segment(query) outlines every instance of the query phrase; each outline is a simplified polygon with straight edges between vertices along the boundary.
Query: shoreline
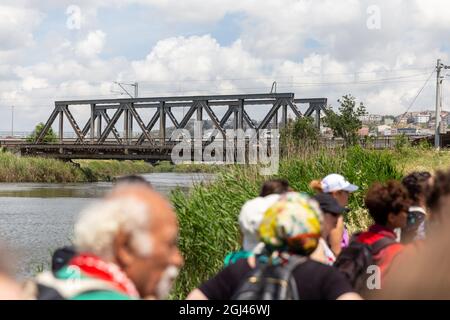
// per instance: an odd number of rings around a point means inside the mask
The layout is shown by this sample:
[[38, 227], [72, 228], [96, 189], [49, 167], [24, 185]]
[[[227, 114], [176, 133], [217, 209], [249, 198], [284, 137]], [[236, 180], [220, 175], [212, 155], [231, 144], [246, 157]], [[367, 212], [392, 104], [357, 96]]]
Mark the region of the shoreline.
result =
[[184, 173], [213, 173], [217, 172], [219, 166], [200, 164], [192, 164], [174, 165], [167, 161], [163, 161], [155, 165], [139, 160], [76, 160], [72, 162], [65, 162], [60, 160], [40, 157], [19, 157], [9, 152], [0, 152], [0, 183], [86, 183], [93, 182], [112, 181], [117, 177], [125, 175], [155, 173], [173, 172]]

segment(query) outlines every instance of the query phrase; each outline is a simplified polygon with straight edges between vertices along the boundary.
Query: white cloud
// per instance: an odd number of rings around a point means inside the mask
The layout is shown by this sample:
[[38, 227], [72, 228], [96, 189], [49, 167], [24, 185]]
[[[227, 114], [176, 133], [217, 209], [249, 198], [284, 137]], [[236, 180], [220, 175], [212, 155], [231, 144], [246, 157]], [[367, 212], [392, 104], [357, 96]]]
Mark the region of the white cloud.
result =
[[[252, 77], [255, 82], [261, 74], [262, 62], [244, 50], [240, 40], [228, 47], [220, 46], [218, 42], [209, 35], [199, 37], [195, 36], [187, 38], [181, 37], [166, 39], [157, 43], [151, 52], [144, 60], [132, 62], [132, 73], [123, 75], [129, 79], [135, 78], [139, 81], [146, 81], [155, 82], [157, 87], [170, 91], [174, 84], [181, 81], [184, 90], [202, 91], [206, 89], [211, 92], [217, 90], [216, 85], [220, 83], [220, 79], [235, 78], [245, 78]], [[224, 87], [231, 89], [231, 83], [229, 82]]]
[[100, 54], [103, 49], [105, 42], [106, 34], [100, 30], [90, 32], [85, 39], [76, 44], [76, 54], [86, 58], [95, 58], [99, 54]]
[[[53, 0], [42, 2], [20, 0], [20, 7], [11, 0], [5, 0], [0, 7], [0, 132], [7, 123], [3, 123], [2, 108], [13, 103], [26, 110], [34, 110], [36, 105], [42, 106], [29, 117], [42, 122], [48, 115], [54, 100], [63, 97], [112, 97], [111, 84], [114, 80], [139, 81], [141, 95], [218, 94], [268, 92], [273, 81], [278, 81], [278, 91], [294, 91], [298, 97], [327, 97], [334, 106], [339, 96], [350, 93], [363, 100], [371, 113], [402, 113], [407, 108], [432, 69], [437, 57], [450, 64], [450, 48], [445, 41], [448, 37], [450, 2], [443, 0], [343, 0], [338, 3], [332, 0], [243, 0], [182, 0], [106, 0], [76, 1], [82, 10], [83, 24], [80, 31], [51, 30], [57, 35], [37, 44], [35, 31], [44, 18], [48, 8], [59, 7], [63, 16], [67, 7], [74, 2], [69, 0]], [[146, 15], [129, 17], [125, 9], [131, 5], [139, 5], [159, 14], [158, 21], [167, 30], [182, 30], [167, 38], [161, 37], [153, 47], [139, 53], [141, 57], [109, 56], [110, 45], [121, 41], [102, 19], [108, 19], [107, 12], [119, 8], [124, 15], [122, 23], [133, 24], [136, 19], [145, 19]], [[236, 39], [223, 43], [203, 30], [214, 30], [226, 14], [237, 14], [240, 19]], [[368, 5], [379, 5], [381, 16], [381, 30], [369, 30], [366, 25]], [[414, 105], [419, 109], [433, 104], [433, 91], [430, 84]], [[140, 45], [146, 41], [138, 32], [129, 36], [138, 39]], [[197, 36], [181, 36], [181, 34], [197, 34]], [[149, 29], [153, 26], [153, 21], [148, 21]], [[392, 79], [385, 82], [376, 79]], [[37, 54], [45, 58], [36, 59]]]
[[0, 4], [0, 51], [5, 50], [13, 50], [33, 43], [33, 30], [40, 22], [43, 16], [40, 12], [36, 10], [23, 8]]
[[418, 27], [425, 28], [432, 28], [445, 29], [446, 32], [450, 26], [450, 3], [445, 0], [414, 0], [413, 2], [415, 6], [415, 9], [412, 16], [414, 20], [413, 21]]

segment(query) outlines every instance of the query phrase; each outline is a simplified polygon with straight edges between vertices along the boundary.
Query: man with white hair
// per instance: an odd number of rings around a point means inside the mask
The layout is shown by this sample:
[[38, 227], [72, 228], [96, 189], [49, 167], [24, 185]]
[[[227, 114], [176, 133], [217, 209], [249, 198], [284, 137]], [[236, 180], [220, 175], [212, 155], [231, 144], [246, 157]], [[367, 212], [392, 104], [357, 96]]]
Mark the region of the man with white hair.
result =
[[129, 184], [117, 186], [107, 198], [83, 211], [75, 226], [74, 235], [74, 242], [77, 254], [62, 268], [53, 275], [50, 271], [37, 276], [37, 283], [54, 289], [65, 299], [99, 300], [120, 299], [162, 299], [167, 296], [182, 264], [183, 260], [177, 247], [178, 226], [176, 216], [168, 201], [155, 191], [142, 184]]

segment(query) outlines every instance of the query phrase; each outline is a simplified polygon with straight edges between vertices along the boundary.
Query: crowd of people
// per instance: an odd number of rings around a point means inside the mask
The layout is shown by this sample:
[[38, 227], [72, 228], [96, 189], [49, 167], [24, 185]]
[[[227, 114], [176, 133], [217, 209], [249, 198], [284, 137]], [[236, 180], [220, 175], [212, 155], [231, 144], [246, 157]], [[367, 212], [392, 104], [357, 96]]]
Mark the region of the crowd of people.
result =
[[[241, 250], [224, 256], [223, 268], [188, 294], [187, 299], [194, 300], [293, 300], [426, 299], [450, 299], [450, 278], [447, 274], [450, 264], [450, 255], [446, 247], [450, 240], [450, 220], [446, 211], [450, 202], [450, 171], [433, 174], [426, 172], [414, 172], [402, 179], [373, 184], [364, 194], [364, 205], [374, 223], [366, 230], [351, 235], [345, 224], [351, 193], [362, 191], [340, 174], [331, 174], [309, 185], [316, 194], [310, 195], [301, 190], [294, 190], [287, 181], [278, 179], [265, 182], [258, 197], [248, 201], [242, 206], [238, 220], [241, 232]], [[0, 247], [0, 299], [76, 300], [157, 299], [167, 298], [184, 260], [177, 245], [178, 233], [178, 221], [171, 204], [146, 181], [138, 176], [129, 176], [118, 180], [112, 191], [99, 201], [82, 211], [74, 227], [73, 246], [61, 248], [54, 252], [50, 270], [42, 272], [34, 278], [19, 284], [14, 278], [8, 253]]]

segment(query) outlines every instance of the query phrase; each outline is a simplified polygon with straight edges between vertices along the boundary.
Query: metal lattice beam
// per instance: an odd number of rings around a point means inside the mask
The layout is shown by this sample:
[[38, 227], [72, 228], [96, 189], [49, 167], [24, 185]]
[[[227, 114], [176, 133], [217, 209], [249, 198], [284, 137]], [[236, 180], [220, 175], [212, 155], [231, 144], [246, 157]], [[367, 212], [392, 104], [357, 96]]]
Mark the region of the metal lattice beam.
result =
[[[104, 158], [108, 157], [104, 149], [120, 158], [131, 158], [141, 157], [136, 154], [140, 150], [152, 150], [152, 155], [148, 155], [149, 158], [156, 157], [158, 152], [164, 152], [164, 157], [170, 156], [168, 152], [173, 146], [166, 138], [167, 123], [166, 118], [170, 119], [176, 129], [186, 129], [195, 112], [197, 120], [203, 120], [204, 114], [208, 116], [214, 125], [214, 136], [218, 131], [225, 136], [225, 126], [233, 115], [234, 129], [243, 129], [247, 127], [254, 129], [266, 129], [272, 121], [276, 121], [275, 126], [278, 127], [278, 111], [282, 107], [281, 123], [283, 127], [287, 122], [287, 112], [290, 107], [297, 118], [302, 116], [295, 103], [306, 103], [310, 105], [305, 115], [316, 113], [316, 125], [320, 125], [320, 112], [326, 105], [328, 99], [294, 99], [294, 93], [252, 94], [197, 96], [106, 99], [66, 101], [55, 101], [55, 107], [38, 137], [34, 145], [39, 154], [52, 150], [58, 150], [61, 157], [70, 157], [72, 151], [78, 145], [77, 157], [83, 157], [81, 150], [85, 148], [87, 157], [93, 156], [91, 150], [102, 150], [99, 157]], [[74, 105], [90, 105], [90, 117], [81, 130], [70, 109]], [[43, 143], [45, 137], [59, 115], [59, 144], [52, 149]], [[272, 105], [258, 126], [252, 119], [246, 107], [251, 105], [255, 106]], [[64, 118], [68, 121], [76, 135], [76, 139], [64, 139]], [[154, 108], [155, 112], [150, 120], [143, 118], [137, 110], [141, 108]], [[173, 108], [188, 107], [190, 108], [180, 121], [175, 117]], [[140, 133], [135, 145], [131, 146], [133, 129], [133, 122], [137, 122]], [[218, 106], [224, 106], [228, 107], [224, 115], [219, 119], [214, 108]], [[152, 134], [152, 130], [159, 120], [159, 144]], [[123, 119], [124, 136], [122, 138], [116, 127], [119, 119]], [[108, 115], [107, 110], [115, 110], [112, 118]], [[111, 142], [108, 137], [114, 135], [115, 141]], [[28, 146], [27, 152], [33, 152], [33, 147]], [[102, 128], [102, 120], [106, 127]], [[149, 144], [143, 142], [149, 140]]]

